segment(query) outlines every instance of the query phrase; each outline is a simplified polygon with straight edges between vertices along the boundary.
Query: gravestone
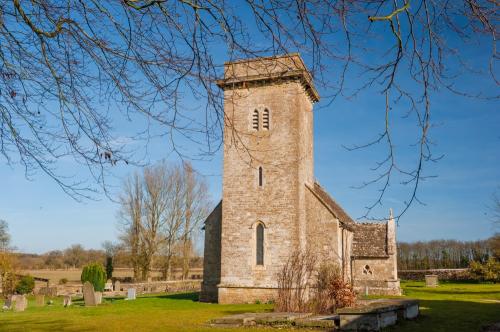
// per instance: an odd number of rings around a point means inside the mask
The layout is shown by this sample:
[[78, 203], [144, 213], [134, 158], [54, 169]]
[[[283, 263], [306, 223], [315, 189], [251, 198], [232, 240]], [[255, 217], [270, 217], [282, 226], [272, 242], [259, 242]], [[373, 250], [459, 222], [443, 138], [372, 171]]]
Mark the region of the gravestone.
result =
[[36, 306], [44, 306], [45, 304], [45, 296], [42, 294], [37, 294], [39, 295], [35, 295], [35, 300]]
[[63, 301], [63, 303], [64, 307], [68, 307], [72, 305], [72, 300], [71, 295], [65, 295]]
[[104, 287], [104, 291], [113, 291], [113, 285], [111, 280], [107, 280], [107, 282], [106, 282]]
[[125, 299], [130, 300], [135, 300], [136, 298], [136, 289], [134, 288], [128, 288], [127, 293], [127, 298]]
[[7, 310], [11, 309], [12, 305], [12, 298], [10, 295], [5, 301], [4, 303], [3, 310]]
[[117, 280], [114, 284], [114, 291], [121, 291], [121, 285], [120, 281]]
[[23, 311], [27, 308], [28, 304], [28, 303], [27, 299], [25, 295], [16, 295], [12, 297], [13, 307], [14, 307], [14, 311], [18, 312], [22, 312]]
[[103, 293], [101, 292], [96, 292], [98, 291], [94, 292], [95, 300], [96, 304], [98, 305], [102, 303], [102, 297]]
[[90, 282], [86, 281], [83, 286], [83, 294], [84, 298], [85, 306], [96, 306], [96, 300], [93, 286]]
[[427, 287], [437, 287], [438, 285], [438, 275], [425, 275], [426, 288]]

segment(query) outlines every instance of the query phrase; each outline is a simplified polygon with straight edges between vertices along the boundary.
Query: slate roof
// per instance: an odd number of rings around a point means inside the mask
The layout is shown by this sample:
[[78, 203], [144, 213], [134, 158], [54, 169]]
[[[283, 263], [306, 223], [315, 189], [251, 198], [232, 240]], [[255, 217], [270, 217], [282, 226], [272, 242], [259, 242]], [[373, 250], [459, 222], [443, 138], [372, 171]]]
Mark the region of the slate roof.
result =
[[341, 207], [322, 187], [318, 182], [314, 182], [313, 188], [306, 184], [306, 185], [322, 202], [333, 214], [347, 229], [353, 230], [354, 225], [357, 224], [353, 220]]
[[354, 229], [352, 256], [357, 257], [388, 257], [387, 250], [387, 227], [386, 223], [356, 223]]

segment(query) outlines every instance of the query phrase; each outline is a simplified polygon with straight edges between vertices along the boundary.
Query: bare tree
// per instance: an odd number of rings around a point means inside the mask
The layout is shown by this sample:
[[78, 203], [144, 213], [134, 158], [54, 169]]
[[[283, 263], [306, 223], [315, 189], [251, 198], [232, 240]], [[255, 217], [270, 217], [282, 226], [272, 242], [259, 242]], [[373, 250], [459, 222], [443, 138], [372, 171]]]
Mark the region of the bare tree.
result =
[[132, 177], [126, 180], [124, 187], [124, 192], [120, 198], [121, 208], [119, 215], [124, 224], [125, 228], [123, 231], [122, 241], [126, 248], [130, 249], [130, 257], [134, 273], [134, 279], [138, 279], [140, 276], [140, 242], [140, 236], [142, 229], [143, 205], [143, 192], [142, 183], [137, 172]]
[[182, 271], [183, 279], [187, 279], [189, 274], [190, 262], [193, 246], [194, 236], [196, 232], [200, 227], [200, 224], [205, 220], [209, 213], [210, 203], [209, 199], [208, 188], [204, 179], [197, 175], [188, 161], [183, 164], [183, 171], [185, 190], [184, 194], [185, 198], [183, 209], [184, 219], [183, 217], [182, 234], [181, 240], [183, 248], [182, 251]]
[[[367, 206], [366, 217], [379, 205], [391, 184], [408, 184], [408, 197], [397, 218], [414, 202], [418, 201], [417, 190], [422, 180], [426, 179], [425, 165], [441, 158], [432, 153], [431, 129], [432, 95], [441, 88], [468, 97], [491, 98], [472, 86], [461, 92], [454, 82], [465, 72], [489, 76], [492, 87], [500, 83], [495, 74], [498, 4], [490, 0], [416, 0], [372, 1], [318, 0], [305, 1], [285, 0], [246, 0], [239, 2], [216, 0], [119, 0], [105, 1], [7, 0], [0, 3], [0, 153], [7, 164], [21, 164], [29, 178], [39, 169], [51, 177], [68, 193], [76, 198], [90, 195], [99, 188], [107, 190], [107, 175], [111, 167], [140, 160], [121, 133], [113, 130], [113, 124], [129, 121], [134, 123], [134, 132], [124, 136], [147, 140], [151, 136], [153, 124], [160, 126], [159, 133], [169, 139], [171, 149], [183, 157], [186, 151], [179, 148], [179, 141], [190, 140], [204, 147], [203, 156], [218, 149], [221, 143], [221, 130], [226, 119], [223, 112], [222, 96], [214, 81], [222, 75], [222, 68], [215, 64], [238, 58], [299, 52], [305, 57], [323, 94], [325, 107], [340, 96], [349, 98], [367, 90], [378, 92], [385, 105], [379, 114], [383, 123], [380, 134], [372, 141], [350, 147], [350, 151], [385, 143], [388, 151], [374, 167], [375, 177], [362, 186], [378, 186], [379, 196]], [[403, 163], [395, 149], [394, 118], [401, 115], [417, 124], [419, 130], [410, 149], [417, 156], [410, 166]], [[67, 155], [87, 168], [95, 181], [87, 182], [78, 177], [58, 172], [57, 162]], [[491, 45], [491, 60], [468, 63], [466, 48], [471, 45]], [[194, 99], [201, 102], [196, 112], [186, 104]], [[352, 82], [355, 88], [348, 88], [346, 82]]]
[[4, 220], [0, 219], [0, 252], [3, 252], [8, 250], [10, 245], [10, 239], [11, 241], [10, 235], [8, 231], [8, 223]]

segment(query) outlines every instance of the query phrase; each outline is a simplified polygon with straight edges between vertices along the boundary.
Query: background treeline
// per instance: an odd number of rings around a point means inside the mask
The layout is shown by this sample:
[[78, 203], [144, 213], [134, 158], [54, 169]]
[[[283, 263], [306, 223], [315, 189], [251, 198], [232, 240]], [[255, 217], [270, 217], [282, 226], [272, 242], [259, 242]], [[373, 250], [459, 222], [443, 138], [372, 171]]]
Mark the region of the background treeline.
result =
[[[75, 244], [63, 250], [54, 250], [41, 254], [19, 253], [12, 253], [15, 256], [18, 268], [24, 270], [49, 269], [62, 269], [81, 268], [89, 263], [98, 262], [105, 264], [107, 255], [105, 250], [93, 249], [85, 249], [81, 244]], [[117, 249], [113, 256], [113, 264], [115, 268], [132, 268], [132, 259], [126, 251]], [[202, 258], [198, 256], [195, 251], [190, 260], [190, 268], [198, 268], [202, 267]], [[182, 255], [179, 253], [172, 259], [172, 268], [181, 268], [183, 263]], [[152, 267], [158, 269], [162, 267], [160, 264]], [[163, 258], [157, 257], [156, 261], [160, 262]]]
[[500, 257], [500, 236], [498, 234], [488, 239], [476, 241], [436, 240], [423, 242], [421, 241], [411, 243], [401, 242], [398, 243], [398, 270], [404, 270], [452, 268], [468, 268], [472, 261], [483, 263], [487, 262], [489, 258], [493, 257], [497, 259]]

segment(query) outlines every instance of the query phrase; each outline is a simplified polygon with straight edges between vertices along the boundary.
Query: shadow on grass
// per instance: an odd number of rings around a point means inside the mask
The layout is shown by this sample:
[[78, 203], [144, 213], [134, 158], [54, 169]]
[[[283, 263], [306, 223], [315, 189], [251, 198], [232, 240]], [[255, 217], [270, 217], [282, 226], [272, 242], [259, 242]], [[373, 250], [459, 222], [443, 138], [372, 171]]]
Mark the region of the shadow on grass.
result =
[[199, 302], [199, 292], [189, 292], [185, 293], [174, 293], [162, 295], [152, 296], [151, 297], [155, 298], [166, 299], [179, 300], [183, 300], [195, 302]]
[[500, 311], [500, 304], [496, 303], [489, 303], [462, 301], [424, 300], [420, 300], [420, 316], [416, 319], [412, 321], [404, 321], [383, 331], [399, 331], [403, 332], [414, 331], [447, 331], [462, 332], [481, 331], [482, 327], [500, 321], [500, 317], [498, 314]]
[[45, 320], [41, 321], [37, 319], [30, 318], [23, 315], [24, 316], [19, 316], [14, 320], [2, 321], [0, 325], [0, 330], [3, 331], [17, 332], [18, 331], [80, 331], [85, 332], [89, 331], [94, 331], [94, 329], [78, 325], [73, 322], [68, 321], [60, 319]]

